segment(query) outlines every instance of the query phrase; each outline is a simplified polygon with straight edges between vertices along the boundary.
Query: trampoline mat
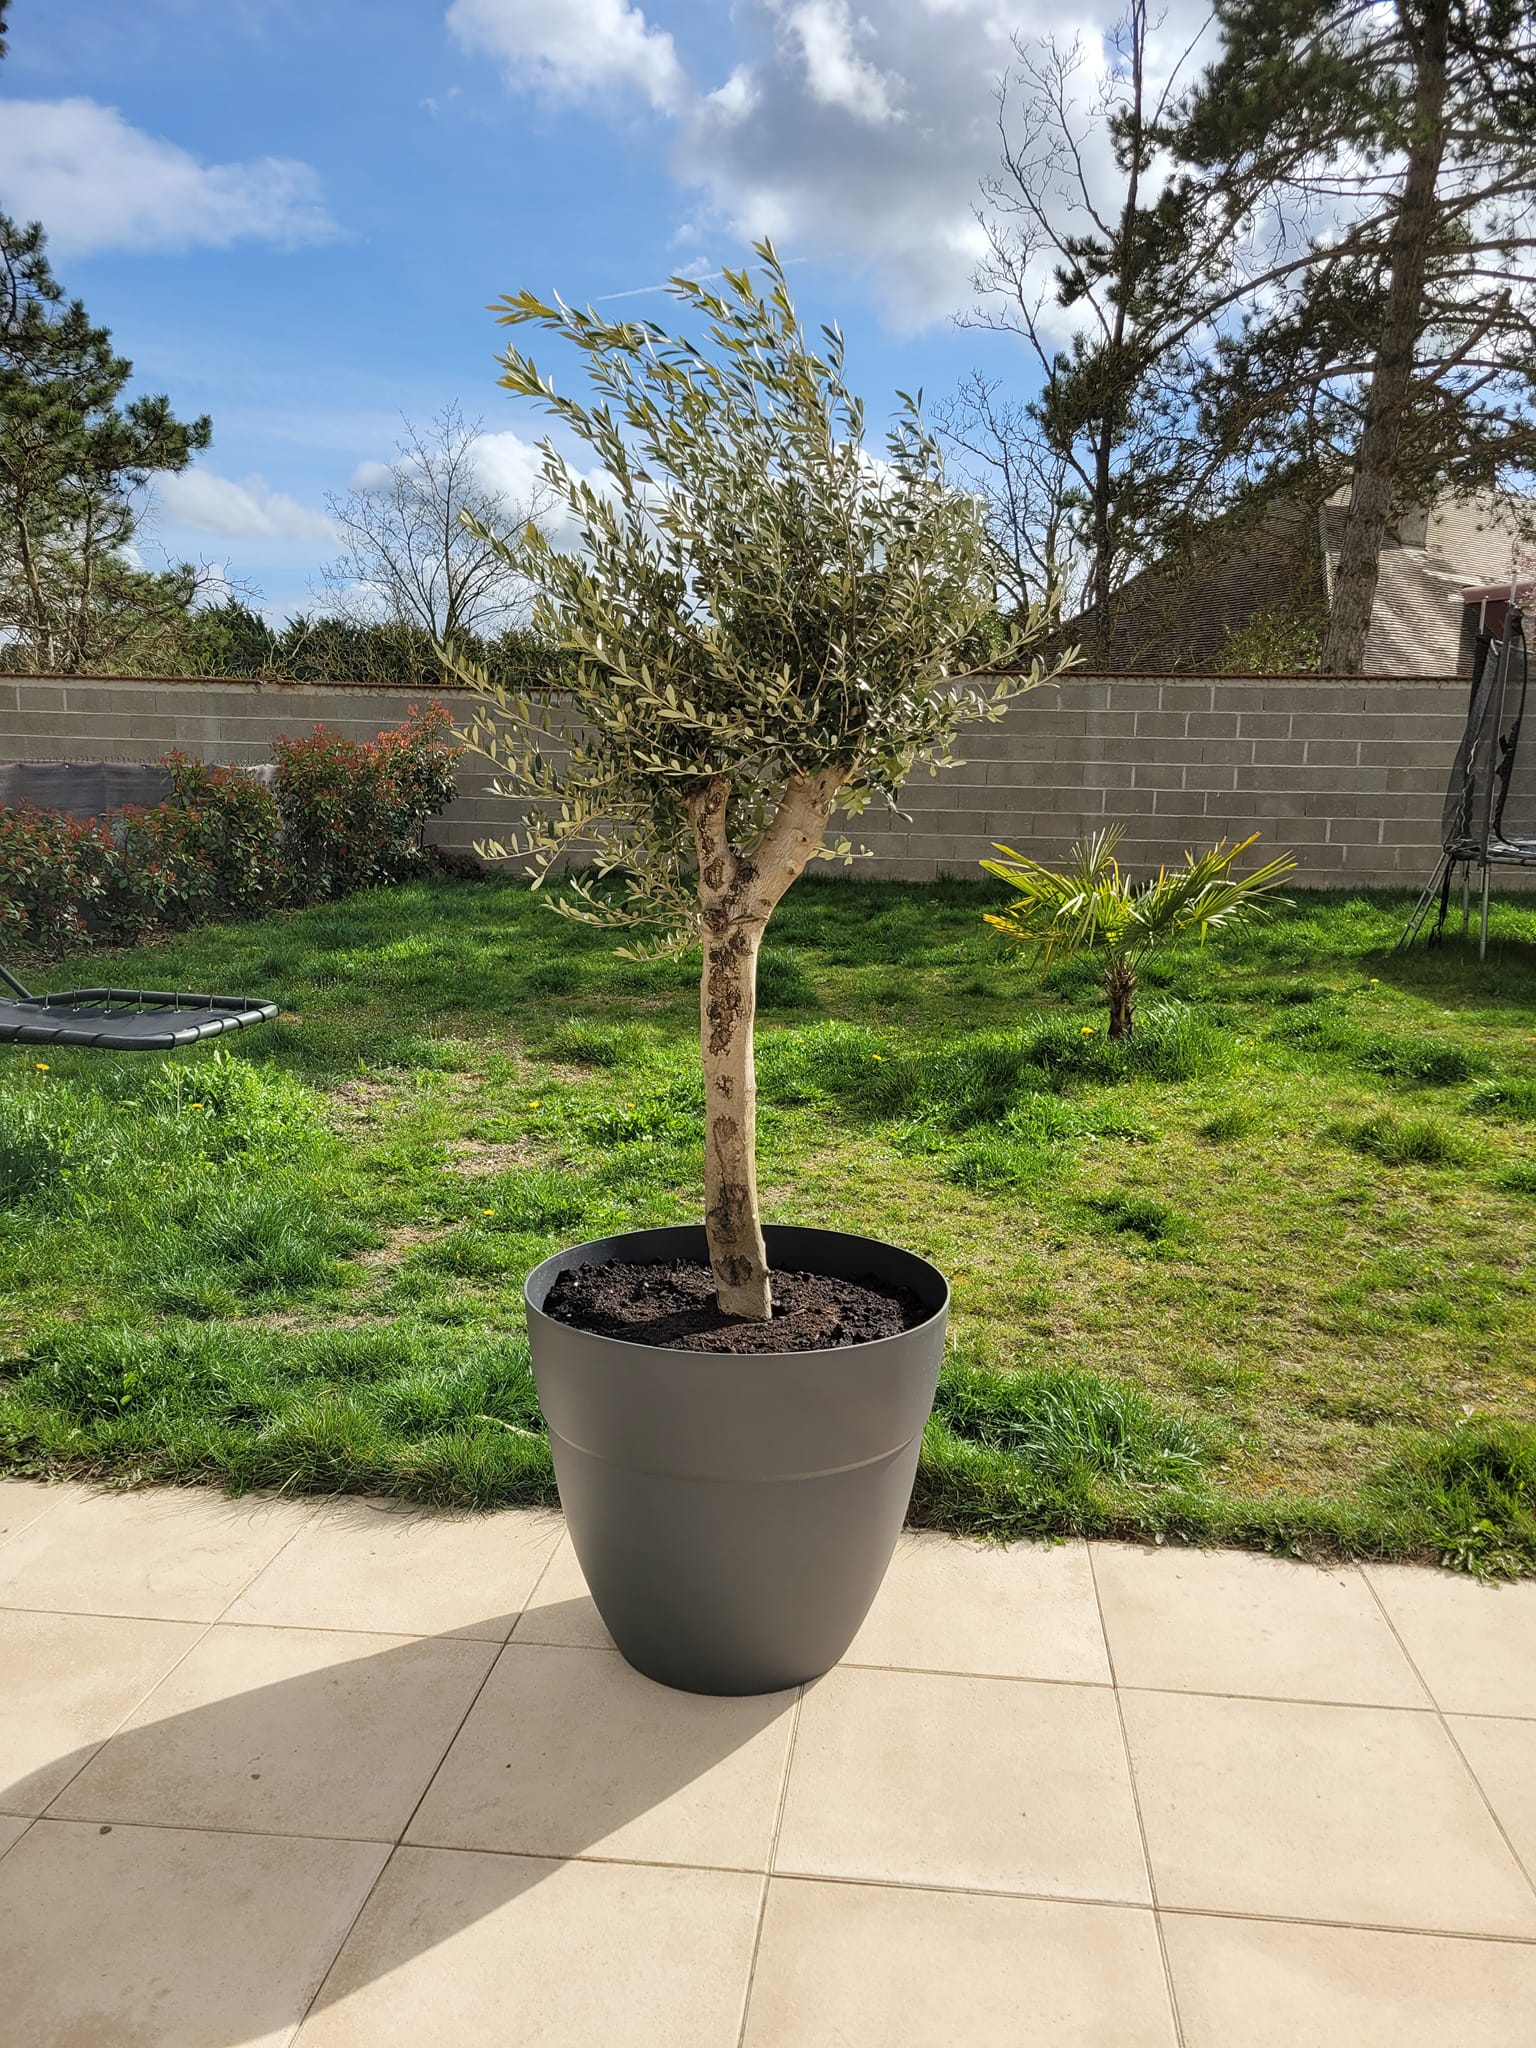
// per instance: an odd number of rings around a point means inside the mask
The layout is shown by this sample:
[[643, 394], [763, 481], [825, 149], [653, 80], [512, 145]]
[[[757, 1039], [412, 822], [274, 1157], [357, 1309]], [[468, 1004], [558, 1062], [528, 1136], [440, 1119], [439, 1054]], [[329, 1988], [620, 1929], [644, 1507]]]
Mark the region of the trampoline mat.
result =
[[271, 1021], [278, 1014], [275, 1002], [189, 993], [91, 989], [0, 1002], [0, 1043], [82, 1045], [107, 1050], [168, 1050], [249, 1025]]

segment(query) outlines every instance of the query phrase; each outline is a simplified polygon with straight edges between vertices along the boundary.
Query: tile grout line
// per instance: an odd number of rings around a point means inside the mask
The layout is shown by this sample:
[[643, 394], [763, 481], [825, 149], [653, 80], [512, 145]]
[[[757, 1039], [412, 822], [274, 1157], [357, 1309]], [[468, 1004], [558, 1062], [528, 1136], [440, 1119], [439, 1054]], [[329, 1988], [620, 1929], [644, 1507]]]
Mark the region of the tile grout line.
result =
[[566, 1532], [562, 1531], [551, 1549], [507, 1635], [497, 1647], [481, 1679], [392, 1844], [372, 1884], [367, 1889], [328, 1962], [285, 2047], [294, 2048], [369, 1905], [403, 1847], [405, 1837], [490, 1679], [510, 1646], [512, 1631], [539, 1589]]
[[[940, 1896], [979, 1897], [1061, 1908], [1068, 1912], [1081, 1908], [1168, 1917], [1231, 1921], [1236, 1923], [1308, 1927], [1436, 1941], [1446, 1939], [1536, 1951], [1536, 1935], [1489, 1933], [1470, 1929], [1395, 1922], [1352, 1921], [1335, 1918], [1168, 1903], [1154, 1908], [1148, 1901], [1093, 1895], [1006, 1889], [813, 1870], [779, 1870], [770, 1874], [776, 1882], [911, 1892]], [[761, 1876], [765, 1874], [742, 1865], [686, 1863], [654, 1858], [599, 1856], [586, 1851], [564, 1857], [545, 1850], [509, 1850], [439, 1843], [395, 1844], [385, 1837], [304, 1834], [189, 1822], [161, 1823], [132, 1820], [109, 1824], [147, 1834], [212, 1834], [258, 1840], [334, 1843], [393, 1851], [408, 1847], [425, 1856], [484, 1856], [542, 1863], [578, 1863], [606, 1867], [695, 1871], [726, 1875]], [[98, 1817], [59, 1818], [49, 1824], [57, 1826], [89, 1827], [99, 1825]], [[25, 1823], [24, 1833], [40, 1821], [23, 1815], [8, 1815]]]
[[[255, 1568], [217, 1615], [205, 1623], [196, 1637], [173, 1662], [124, 1713], [64, 1783], [52, 1795], [39, 1819], [51, 1817], [53, 1808], [134, 1716], [142, 1710], [208, 1638], [218, 1625], [221, 1616], [287, 1548], [300, 1531], [295, 1528], [268, 1558]], [[137, 1619], [175, 1622], [176, 1618], [158, 1617], [126, 1617], [89, 1614], [75, 1618], [102, 1620]]]
[[63, 1502], [63, 1496], [72, 1488], [88, 1484], [75, 1480], [45, 1481], [38, 1482], [59, 1496], [46, 1504], [37, 1514], [0, 1537], [0, 1549], [18, 1537], [32, 1529], [55, 1512]]
[[1176, 2043], [1183, 2048], [1186, 2039], [1159, 1902], [1157, 1882], [1146, 1831], [1139, 1788], [1110, 1637], [1098, 1582], [1093, 1541], [1087, 1541], [1085, 1547], [1105, 1656], [1109, 1667], [1111, 1687], [1136, 1820], [1153, 1920], [1163, 1971], [1166, 1995]]
[[[1398, 1629], [1369, 1572], [1362, 1568], [1361, 1575], [1365, 1580], [1377, 1607], [1432, 1704], [1437, 1719], [1446, 1738], [1488, 1814], [1516, 1869], [1532, 1893], [1536, 1896], [1536, 1872], [1528, 1868], [1450, 1724], [1449, 1716], [1412, 1655], [1406, 1640]], [[1481, 1716], [1486, 1719], [1505, 1717]]]
[[[1423, 1704], [1355, 1699], [1123, 1683], [1049, 1675], [841, 1661], [837, 1668], [897, 1677], [965, 1678], [987, 1683], [1054, 1687], [1186, 1699], [1198, 1698], [1406, 1714], [1437, 1715], [1440, 1711], [1427, 1688]], [[381, 1629], [362, 1629], [329, 1623], [229, 1620], [226, 1613], [207, 1625], [186, 1617], [132, 1613], [105, 1614], [85, 1609], [39, 1608], [0, 1602], [0, 1614], [42, 1615], [54, 1618], [159, 1623], [274, 1632], [352, 1635], [363, 1637], [389, 1636], [400, 1641], [485, 1643], [498, 1647], [524, 1647], [586, 1650], [611, 1656], [621, 1654], [613, 1644], [549, 1639], [515, 1633], [527, 1609], [514, 1616], [512, 1635], [472, 1634], [453, 1630], [421, 1632]], [[1456, 1710], [1457, 1719], [1509, 1721], [1524, 1725], [1536, 1723], [1536, 1715], [1483, 1710]], [[546, 1562], [529, 1596], [530, 1601], [550, 1566]]]
[[742, 2015], [737, 2037], [737, 2048], [744, 2048], [747, 2031], [769, 1895], [774, 1874], [783, 1819], [786, 1808], [800, 1720], [806, 1685], [797, 1686], [780, 1789], [761, 1887], [759, 1906], [742, 2005]]

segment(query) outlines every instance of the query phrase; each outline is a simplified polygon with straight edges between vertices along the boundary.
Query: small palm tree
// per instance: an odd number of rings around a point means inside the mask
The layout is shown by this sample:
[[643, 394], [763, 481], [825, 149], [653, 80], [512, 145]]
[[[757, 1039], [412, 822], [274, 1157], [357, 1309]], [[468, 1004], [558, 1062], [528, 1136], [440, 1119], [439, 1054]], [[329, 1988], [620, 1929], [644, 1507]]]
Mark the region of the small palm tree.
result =
[[1271, 894], [1282, 876], [1294, 869], [1292, 857], [1283, 854], [1240, 878], [1230, 873], [1235, 862], [1259, 838], [1257, 833], [1229, 849], [1224, 841], [1203, 854], [1186, 853], [1183, 868], [1160, 869], [1155, 879], [1137, 885], [1122, 873], [1114, 854], [1124, 828], [1113, 826], [1074, 845], [1064, 871], [1056, 872], [999, 844], [1006, 860], [981, 862], [982, 867], [1017, 891], [1017, 900], [1002, 914], [987, 913], [987, 921], [1020, 947], [1039, 949], [1045, 968], [1054, 955], [1102, 957], [1110, 1039], [1131, 1038], [1139, 968], [1145, 957], [1198, 929], [1202, 942], [1208, 932], [1237, 928], [1268, 916], [1272, 904], [1287, 902]]

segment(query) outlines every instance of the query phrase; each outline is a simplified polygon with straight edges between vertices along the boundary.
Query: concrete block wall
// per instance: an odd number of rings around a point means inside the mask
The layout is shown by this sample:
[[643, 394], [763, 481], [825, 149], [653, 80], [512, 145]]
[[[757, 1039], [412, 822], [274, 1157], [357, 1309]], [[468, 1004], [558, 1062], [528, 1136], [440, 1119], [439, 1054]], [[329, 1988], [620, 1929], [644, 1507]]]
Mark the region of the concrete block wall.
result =
[[[262, 683], [213, 679], [45, 678], [0, 676], [0, 760], [155, 760], [172, 748], [223, 765], [256, 765], [270, 760], [273, 739], [280, 733], [304, 734], [319, 722], [358, 741], [369, 740], [403, 720], [411, 708], [438, 696], [453, 714], [464, 693], [445, 690], [396, 691], [363, 686]], [[505, 832], [508, 808], [487, 795], [493, 772], [487, 764], [466, 756], [459, 767], [459, 799], [428, 829], [429, 840], [457, 853], [471, 853], [475, 841]]]
[[[903, 820], [868, 812], [848, 832], [873, 858], [825, 871], [919, 880], [946, 874], [972, 876], [998, 840], [1043, 860], [1056, 860], [1083, 834], [1117, 822], [1127, 827], [1120, 857], [1135, 869], [1178, 861], [1186, 849], [1261, 831], [1264, 852], [1292, 851], [1303, 884], [1410, 887], [1427, 879], [1437, 859], [1443, 794], [1462, 728], [1468, 686], [1463, 679], [1196, 678], [1140, 676], [1077, 676], [1021, 697], [1002, 721], [963, 736], [960, 767], [933, 775], [920, 768], [906, 787]], [[223, 763], [266, 760], [273, 735], [322, 722], [364, 739], [397, 722], [426, 693], [268, 683], [0, 677], [0, 759], [153, 759], [173, 745]], [[432, 830], [435, 841], [459, 852], [514, 828], [513, 808], [489, 795], [489, 765], [467, 756], [461, 766], [459, 799]], [[450, 713], [464, 696], [443, 690]]]

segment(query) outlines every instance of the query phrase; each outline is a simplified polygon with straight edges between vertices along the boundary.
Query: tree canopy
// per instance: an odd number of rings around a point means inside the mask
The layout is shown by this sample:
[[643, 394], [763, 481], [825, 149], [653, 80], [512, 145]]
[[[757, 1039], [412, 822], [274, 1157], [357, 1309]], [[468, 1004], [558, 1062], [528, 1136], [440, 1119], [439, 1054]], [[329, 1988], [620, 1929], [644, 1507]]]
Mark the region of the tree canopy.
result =
[[525, 822], [508, 845], [529, 857], [541, 881], [573, 854], [590, 864], [562, 884], [556, 907], [667, 946], [702, 941], [701, 1037], [705, 1082], [705, 1226], [722, 1310], [762, 1321], [772, 1307], [756, 1185], [753, 1032], [757, 951], [776, 904], [822, 847], [831, 816], [891, 802], [919, 757], [946, 762], [964, 721], [995, 716], [1044, 670], [984, 675], [999, 657], [998, 564], [976, 496], [952, 488], [916, 398], [903, 395], [879, 457], [865, 447], [865, 409], [846, 384], [843, 336], [827, 327], [814, 348], [798, 321], [776, 253], [761, 243], [762, 289], [747, 270], [726, 272], [722, 292], [679, 278], [668, 289], [704, 326], [701, 340], [677, 339], [652, 322], [614, 321], [525, 291], [498, 304], [505, 325], [540, 325], [580, 353], [596, 400], [569, 398], [517, 347], [504, 355], [504, 387], [543, 406], [596, 460], [596, 474], [582, 475], [546, 440], [543, 475], [582, 537], [580, 550], [560, 551], [533, 525], [505, 552], [536, 584], [533, 626], [573, 663], [569, 695], [558, 704], [503, 690], [461, 661], [483, 702], [465, 737], [500, 768], [499, 790], [519, 803]]
[[0, 625], [40, 668], [62, 670], [87, 666], [125, 630], [138, 631], [147, 617], [190, 602], [191, 567], [159, 575], [139, 569], [125, 553], [135, 531], [135, 498], [155, 474], [180, 471], [211, 438], [210, 420], [179, 421], [163, 394], [120, 403], [133, 366], [113, 351], [108, 330], [91, 324], [80, 300], [67, 301], [47, 261], [43, 229], [0, 216]]

